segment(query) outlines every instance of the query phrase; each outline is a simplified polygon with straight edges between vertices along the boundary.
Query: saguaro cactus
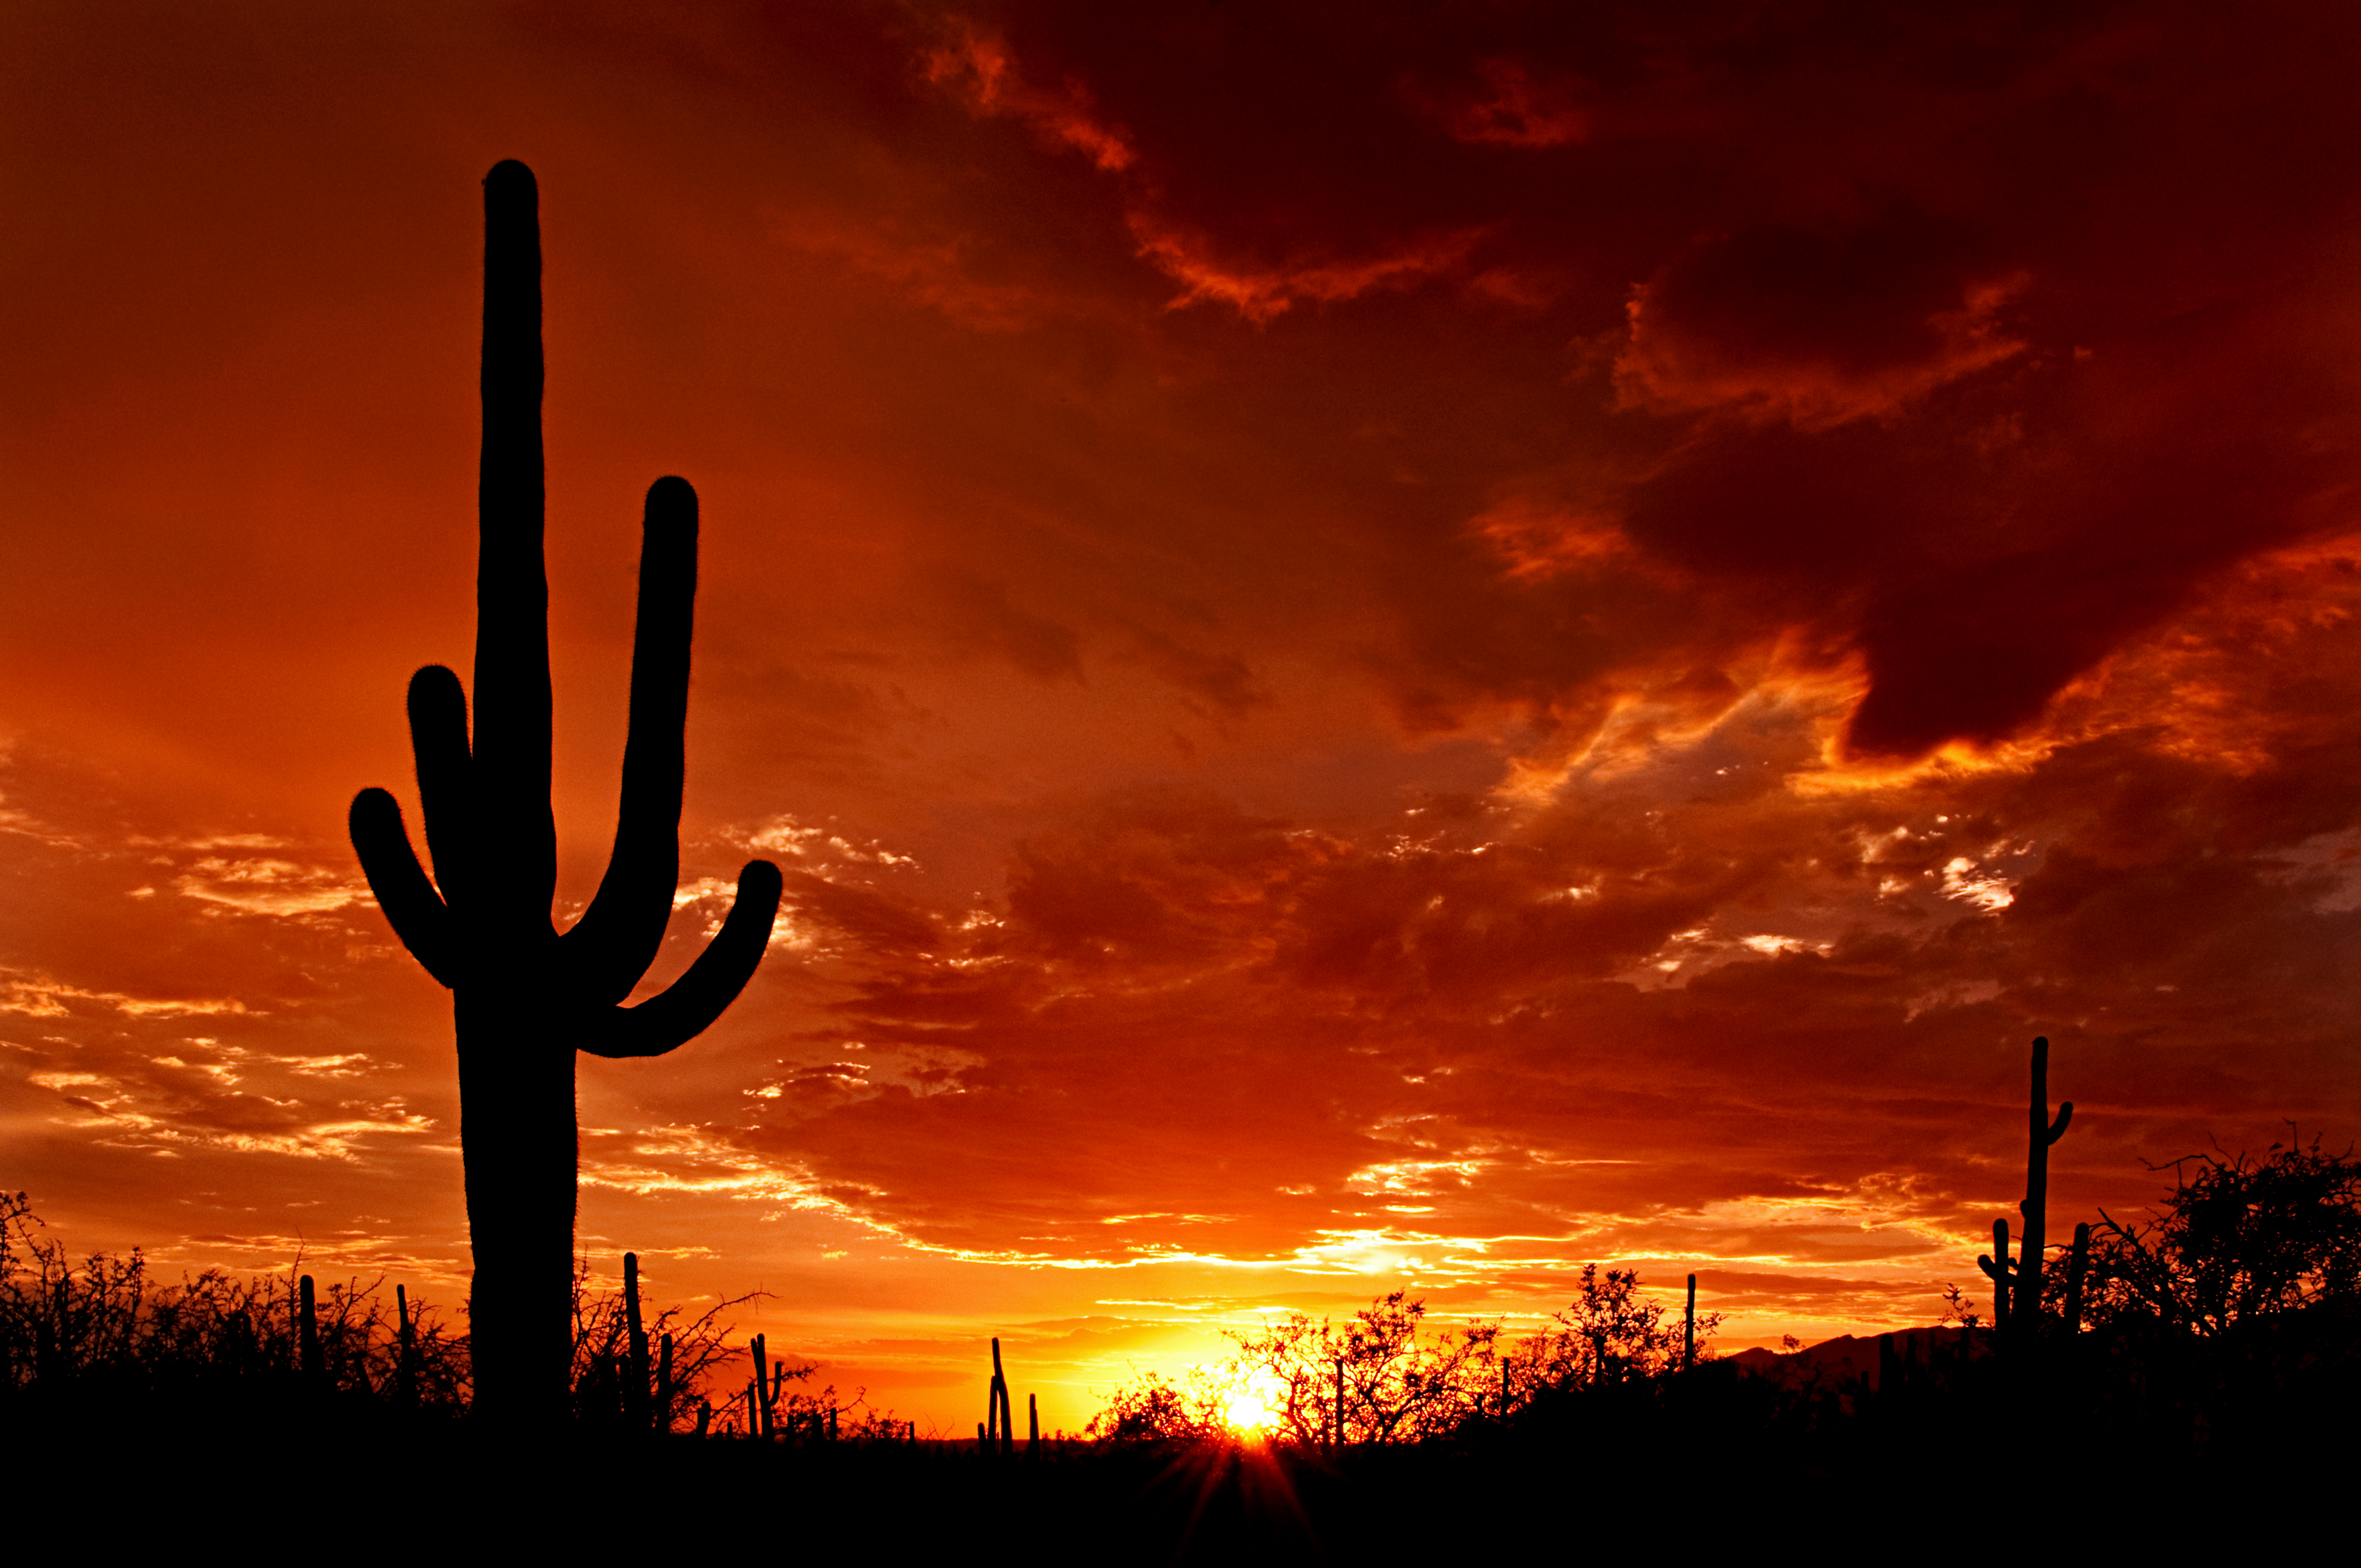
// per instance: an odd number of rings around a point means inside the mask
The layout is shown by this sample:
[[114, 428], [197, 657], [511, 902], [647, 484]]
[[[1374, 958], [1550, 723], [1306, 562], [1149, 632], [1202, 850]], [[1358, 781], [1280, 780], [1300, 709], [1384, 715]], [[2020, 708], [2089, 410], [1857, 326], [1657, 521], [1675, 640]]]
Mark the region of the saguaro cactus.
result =
[[566, 1410], [577, 1168], [574, 1053], [631, 1058], [665, 1053], [702, 1032], [737, 995], [762, 959], [781, 892], [777, 868], [758, 860], [741, 870], [736, 901], [720, 931], [678, 982], [636, 1007], [620, 1005], [659, 952], [677, 879], [684, 733], [696, 570], [697, 497], [683, 479], [659, 478], [647, 495], [620, 807], [612, 857], [590, 906], [562, 936], [550, 916], [555, 880], [541, 411], [543, 376], [537, 188], [529, 169], [506, 160], [487, 175], [478, 615], [473, 732], [458, 676], [438, 665], [417, 672], [407, 702], [434, 880], [422, 869], [391, 795], [364, 789], [351, 806], [350, 833], [378, 901], [406, 948], [454, 995], [466, 1190], [475, 1261], [470, 1334], [478, 1414], [498, 1422], [555, 1422]]
[[413, 1325], [407, 1305], [405, 1287], [396, 1284], [397, 1339], [396, 1398], [405, 1409], [416, 1402], [417, 1353]]
[[999, 1340], [995, 1336], [991, 1340], [993, 1373], [988, 1388], [988, 1420], [985, 1433], [986, 1452], [997, 1453], [1012, 1453], [1014, 1448], [1013, 1418], [1008, 1389], [1003, 1368]]
[[1993, 1224], [1994, 1254], [1978, 1256], [1979, 1266], [1993, 1283], [1993, 1330], [1996, 1334], [2007, 1332], [2010, 1321], [2012, 1276], [2014, 1271], [2009, 1251], [2009, 1226], [2005, 1218], [1998, 1218]]
[[2048, 1112], [2047, 1082], [2048, 1040], [2038, 1036], [2032, 1042], [2026, 1195], [2019, 1206], [2024, 1226], [2014, 1266], [2008, 1252], [2009, 1231], [2005, 1219], [1994, 1221], [1994, 1254], [1979, 1257], [1979, 1265], [1994, 1284], [1994, 1330], [2008, 1338], [2030, 1338], [2042, 1331], [2041, 1301], [2048, 1148], [2064, 1135], [2072, 1117], [2072, 1102], [2062, 1102], [2053, 1120]]
[[750, 1352], [753, 1371], [748, 1410], [749, 1435], [768, 1442], [774, 1434], [774, 1384], [767, 1375], [765, 1337], [759, 1333], [751, 1338]]
[[2044, 1036], [2034, 1039], [2031, 1053], [2026, 1191], [2019, 1208], [2024, 1223], [2016, 1276], [2012, 1325], [2020, 1338], [2038, 1333], [2043, 1322], [2041, 1301], [2048, 1147], [2062, 1138], [2074, 1112], [2071, 1102], [2062, 1102], [2054, 1119], [2048, 1113], [2047, 1078], [2049, 1042]]
[[298, 1297], [298, 1347], [301, 1376], [306, 1384], [316, 1387], [324, 1380], [324, 1365], [317, 1321], [313, 1281], [310, 1275], [300, 1277]]
[[2065, 1301], [2065, 1330], [2069, 1334], [2080, 1333], [2081, 1330], [2092, 1230], [2088, 1223], [2077, 1223], [2071, 1249]]
[[627, 1252], [624, 1255], [624, 1297], [627, 1335], [627, 1370], [621, 1410], [626, 1422], [633, 1431], [645, 1431], [651, 1420], [649, 1345], [642, 1321], [636, 1254]]

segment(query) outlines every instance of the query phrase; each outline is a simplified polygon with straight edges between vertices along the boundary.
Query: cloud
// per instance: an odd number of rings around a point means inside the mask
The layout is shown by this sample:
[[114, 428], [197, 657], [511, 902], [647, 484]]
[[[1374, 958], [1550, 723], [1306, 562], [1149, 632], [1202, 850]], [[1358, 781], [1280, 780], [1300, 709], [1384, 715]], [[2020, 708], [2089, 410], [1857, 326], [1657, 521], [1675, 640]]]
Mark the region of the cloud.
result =
[[1128, 169], [1137, 158], [1125, 133], [1097, 117], [1089, 91], [1071, 77], [1056, 89], [1041, 89], [1024, 81], [1006, 38], [961, 16], [946, 23], [947, 40], [927, 49], [922, 55], [922, 70], [927, 82], [955, 93], [972, 113], [983, 115], [1010, 115], [1028, 124], [1051, 143], [1083, 154], [1097, 170], [1113, 173]]
[[1590, 119], [1581, 106], [1582, 84], [1571, 78], [1540, 82], [1516, 60], [1494, 57], [1476, 61], [1476, 83], [1454, 93], [1436, 93], [1411, 88], [1411, 99], [1434, 116], [1452, 137], [1469, 144], [1526, 149], [1554, 148], [1586, 141], [1591, 134]]
[[[1255, 262], [1223, 253], [1207, 230], [1177, 215], [1165, 201], [1156, 170], [1143, 159], [1131, 134], [1104, 117], [1084, 82], [1070, 73], [1055, 90], [1030, 83], [1007, 37], [961, 17], [946, 24], [947, 39], [922, 51], [921, 71], [928, 83], [956, 97], [972, 115], [1017, 118], [1050, 145], [1083, 155], [1100, 174], [1119, 178], [1119, 198], [1138, 257], [1184, 287], [1166, 308], [1175, 310], [1207, 302], [1229, 305], [1247, 321], [1265, 324], [1300, 302], [1330, 303], [1354, 300], [1374, 291], [1406, 286], [1460, 267], [1481, 236], [1475, 231], [1437, 234], [1367, 255], [1294, 254], [1275, 261]], [[1499, 104], [1467, 106], [1468, 123], [1498, 127], [1498, 134], [1544, 137], [1561, 131], [1567, 120], [1510, 69], [1491, 84]]]
[[1298, 255], [1268, 265], [1223, 257], [1207, 236], [1143, 213], [1133, 213], [1129, 219], [1140, 256], [1184, 287], [1166, 308], [1175, 311], [1207, 301], [1229, 305], [1249, 323], [1268, 323], [1300, 302], [1335, 303], [1355, 300], [1376, 291], [1405, 288], [1461, 269], [1481, 238], [1478, 233], [1466, 232], [1417, 238], [1377, 255], [1322, 258]]
[[2005, 330], [2002, 313], [2031, 282], [2024, 272], [1987, 279], [1961, 274], [1978, 247], [1945, 225], [1907, 212], [1882, 212], [1835, 234], [1772, 226], [1712, 238], [1693, 247], [1631, 291], [1629, 341], [1614, 366], [1618, 392], [1627, 406], [1667, 412], [1725, 411], [1742, 416], [1780, 418], [1807, 432], [1878, 415], [1891, 417], [1938, 388], [2024, 354], [2030, 345]]

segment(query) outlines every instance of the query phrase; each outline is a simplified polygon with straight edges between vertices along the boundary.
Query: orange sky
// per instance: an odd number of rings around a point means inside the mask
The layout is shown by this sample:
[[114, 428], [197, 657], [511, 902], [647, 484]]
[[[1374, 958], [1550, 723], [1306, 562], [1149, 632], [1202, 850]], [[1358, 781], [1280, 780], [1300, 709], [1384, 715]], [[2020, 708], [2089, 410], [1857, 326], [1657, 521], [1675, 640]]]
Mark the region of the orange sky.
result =
[[737, 1317], [905, 1413], [956, 1429], [980, 1413], [982, 1336], [998, 1332], [1050, 1424], [1078, 1425], [1126, 1370], [1201, 1354], [1209, 1329], [1281, 1305], [1339, 1312], [1407, 1279], [1444, 1317], [1561, 1306], [1581, 1262], [1629, 1261], [1668, 1293], [1692, 1267], [1737, 1340], [1931, 1320], [2020, 1190], [2026, 1042], [2047, 1032], [2075, 1125], [2053, 1156], [2053, 1228], [2156, 1195], [2142, 1161], [2361, 1127], [2351, 974], [2361, 922], [2360, 181], [2361, 19], [2347, 6], [1730, 7], [1455, 5], [46, 5], [0, 15], [5, 593], [0, 640], [0, 1174], [77, 1246], [144, 1245], [161, 1261], [391, 1277], [456, 1304], [467, 1270], [447, 998], [390, 939], [342, 835], [356, 788], [409, 785], [403, 683], [471, 646], [480, 175], [501, 156], [531, 162], [543, 186], [562, 902], [588, 894], [611, 835], [641, 493], [664, 472], [697, 485], [705, 519], [676, 973], [751, 850], [787, 867], [789, 914], [755, 983], [707, 1036], [653, 1062], [584, 1061], [581, 1245], [602, 1273], [632, 1246], [664, 1299], [767, 1289]]

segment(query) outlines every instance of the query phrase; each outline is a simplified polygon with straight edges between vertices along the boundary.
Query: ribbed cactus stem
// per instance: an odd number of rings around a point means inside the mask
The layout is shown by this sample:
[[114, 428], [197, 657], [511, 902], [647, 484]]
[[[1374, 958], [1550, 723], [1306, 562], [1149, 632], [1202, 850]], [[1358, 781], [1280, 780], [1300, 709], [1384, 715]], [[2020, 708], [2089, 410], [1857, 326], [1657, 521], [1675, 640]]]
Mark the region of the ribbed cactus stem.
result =
[[1038, 1407], [1038, 1395], [1028, 1392], [1028, 1434], [1027, 1450], [1028, 1458], [1039, 1453], [1040, 1437], [1040, 1428]]
[[988, 1390], [988, 1413], [987, 1434], [993, 1452], [1003, 1453], [1012, 1453], [1014, 1448], [1013, 1414], [1003, 1365], [1000, 1343], [996, 1336], [991, 1340], [993, 1373]]
[[1686, 1302], [1685, 1310], [1682, 1370], [1687, 1373], [1695, 1363], [1697, 1274], [1692, 1272], [1687, 1275]]
[[2074, 1110], [2071, 1102], [2063, 1102], [2053, 1119], [2048, 1110], [2048, 1072], [2049, 1043], [2046, 1036], [2034, 1039], [2031, 1051], [2026, 1190], [2019, 1209], [2025, 1225], [2021, 1238], [2011, 1321], [2019, 1337], [2034, 1336], [2042, 1326], [2041, 1288], [2044, 1261], [2048, 1148], [2064, 1135]]
[[643, 1431], [650, 1425], [651, 1410], [649, 1345], [642, 1313], [637, 1255], [627, 1252], [623, 1259], [624, 1298], [629, 1360], [624, 1382], [623, 1418], [633, 1431]]
[[416, 1347], [413, 1323], [408, 1310], [405, 1287], [397, 1283], [396, 1297], [398, 1330], [396, 1379], [397, 1398], [404, 1405], [414, 1403], [416, 1396]]
[[561, 936], [551, 922], [557, 861], [550, 797], [552, 712], [544, 522], [542, 300], [537, 185], [525, 165], [505, 160], [487, 175], [474, 724], [459, 677], [439, 665], [420, 670], [409, 686], [409, 714], [432, 881], [421, 864], [391, 795], [364, 789], [350, 808], [350, 834], [379, 906], [410, 952], [454, 995], [465, 1181], [475, 1263], [470, 1333], [478, 1415], [496, 1423], [549, 1424], [564, 1419], [569, 1391], [577, 1136], [575, 1056], [646, 1057], [672, 1050], [710, 1025], [750, 980], [767, 942], [781, 892], [777, 868], [756, 861], [741, 870], [736, 901], [715, 939], [670, 989], [635, 1006], [621, 1006], [662, 948], [676, 883], [686, 715], [697, 564], [697, 496], [683, 479], [660, 478], [647, 493], [619, 822], [609, 868], [583, 916]]
[[300, 1277], [298, 1290], [298, 1346], [300, 1373], [305, 1383], [317, 1385], [324, 1376], [323, 1355], [316, 1318], [313, 1279], [308, 1275]]
[[2081, 1332], [2085, 1287], [2089, 1260], [2089, 1248], [2092, 1232], [2088, 1223], [2077, 1223], [2070, 1261], [2065, 1304], [2065, 1332], [2070, 1334]]
[[656, 1430], [667, 1433], [671, 1432], [675, 1395], [674, 1374], [674, 1336], [668, 1332], [661, 1336], [653, 1422]]
[[1979, 1255], [1979, 1266], [1993, 1283], [1994, 1318], [1994, 1332], [2004, 1332], [2009, 1326], [2011, 1309], [2011, 1263], [2009, 1252], [2009, 1226], [2004, 1217], [1994, 1220], [1993, 1228], [1994, 1251], [1991, 1255]]
[[752, 1392], [749, 1412], [750, 1434], [767, 1442], [774, 1434], [773, 1398], [772, 1386], [766, 1376], [766, 1347], [764, 1336], [758, 1333], [752, 1337], [751, 1353], [753, 1369]]

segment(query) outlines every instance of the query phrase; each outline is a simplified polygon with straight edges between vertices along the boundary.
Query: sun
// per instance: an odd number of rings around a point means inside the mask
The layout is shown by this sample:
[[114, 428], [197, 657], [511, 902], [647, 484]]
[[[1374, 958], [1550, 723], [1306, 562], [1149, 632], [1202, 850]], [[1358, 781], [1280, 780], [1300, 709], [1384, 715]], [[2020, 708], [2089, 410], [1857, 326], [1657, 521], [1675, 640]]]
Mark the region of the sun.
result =
[[1284, 1386], [1268, 1374], [1257, 1374], [1230, 1391], [1223, 1405], [1224, 1423], [1241, 1437], [1258, 1440], [1267, 1436], [1281, 1423]]

